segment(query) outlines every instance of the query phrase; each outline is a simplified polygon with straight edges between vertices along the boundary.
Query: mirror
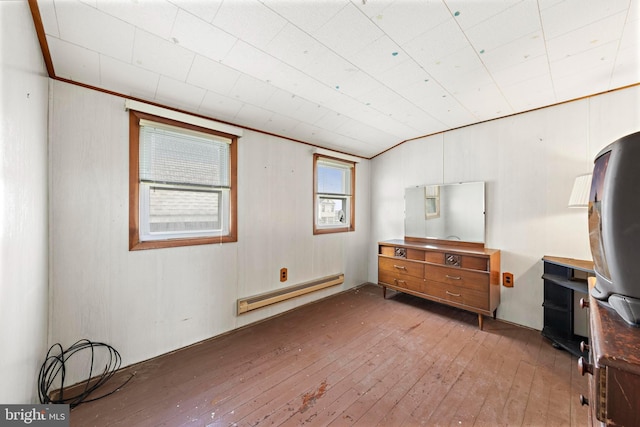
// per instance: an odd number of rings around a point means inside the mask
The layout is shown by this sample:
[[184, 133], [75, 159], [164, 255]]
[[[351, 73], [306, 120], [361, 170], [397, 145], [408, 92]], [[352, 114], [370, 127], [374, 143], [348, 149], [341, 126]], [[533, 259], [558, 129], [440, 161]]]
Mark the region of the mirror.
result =
[[407, 188], [405, 192], [405, 237], [430, 238], [445, 240], [484, 243], [485, 237], [485, 213], [484, 182], [463, 183], [419, 186]]

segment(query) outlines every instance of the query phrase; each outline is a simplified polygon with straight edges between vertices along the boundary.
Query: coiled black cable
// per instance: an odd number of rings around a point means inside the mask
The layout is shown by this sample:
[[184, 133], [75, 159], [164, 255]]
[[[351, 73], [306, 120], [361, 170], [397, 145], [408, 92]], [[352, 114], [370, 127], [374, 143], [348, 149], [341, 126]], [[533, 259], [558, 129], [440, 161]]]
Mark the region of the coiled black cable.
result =
[[[98, 397], [87, 399], [91, 394], [109, 380], [121, 366], [121, 357], [117, 350], [109, 345], [99, 342], [92, 342], [86, 339], [81, 339], [65, 350], [59, 343], [51, 346], [41, 367], [38, 380], [39, 399], [42, 404], [69, 404], [71, 409], [82, 403], [94, 401], [110, 395], [117, 391], [131, 380], [133, 374], [121, 385], [109, 392]], [[74, 355], [83, 350], [90, 350], [90, 366], [88, 375], [81, 392], [72, 396], [65, 396], [65, 380], [68, 360]], [[106, 350], [108, 358], [103, 372], [94, 377], [94, 370], [95, 354], [97, 349]], [[58, 395], [54, 400], [50, 396], [50, 390], [59, 374], [61, 376], [60, 387]]]

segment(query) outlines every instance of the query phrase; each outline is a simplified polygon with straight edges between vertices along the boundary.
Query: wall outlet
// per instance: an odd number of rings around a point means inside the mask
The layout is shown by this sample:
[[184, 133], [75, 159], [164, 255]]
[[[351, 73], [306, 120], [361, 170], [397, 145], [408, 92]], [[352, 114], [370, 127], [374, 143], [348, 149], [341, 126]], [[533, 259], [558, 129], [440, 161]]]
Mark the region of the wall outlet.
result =
[[514, 285], [514, 278], [512, 273], [508, 272], [504, 272], [503, 275], [503, 286], [508, 287], [513, 287]]
[[287, 281], [288, 277], [288, 275], [287, 268], [281, 268], [280, 271], [280, 282], [284, 282]]

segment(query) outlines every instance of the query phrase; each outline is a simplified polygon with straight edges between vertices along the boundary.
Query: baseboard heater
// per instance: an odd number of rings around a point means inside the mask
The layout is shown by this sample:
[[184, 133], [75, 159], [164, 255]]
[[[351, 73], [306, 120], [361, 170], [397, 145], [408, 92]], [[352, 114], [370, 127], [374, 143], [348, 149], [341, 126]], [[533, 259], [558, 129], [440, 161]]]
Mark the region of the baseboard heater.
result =
[[245, 298], [238, 299], [237, 304], [237, 312], [240, 314], [270, 305], [313, 292], [343, 283], [344, 281], [344, 274], [336, 274], [296, 285], [280, 289]]

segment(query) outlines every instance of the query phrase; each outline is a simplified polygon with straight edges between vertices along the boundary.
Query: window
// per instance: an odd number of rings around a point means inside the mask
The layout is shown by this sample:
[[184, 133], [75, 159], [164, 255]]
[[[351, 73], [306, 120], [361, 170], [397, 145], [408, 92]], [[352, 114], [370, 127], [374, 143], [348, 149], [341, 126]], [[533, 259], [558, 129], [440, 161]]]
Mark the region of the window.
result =
[[197, 126], [130, 110], [130, 231], [130, 250], [146, 249], [228, 242], [237, 241], [236, 228], [236, 169], [237, 137]]
[[330, 233], [351, 231], [355, 231], [355, 196], [354, 192], [355, 184], [355, 163], [318, 154], [314, 154], [314, 234]]

